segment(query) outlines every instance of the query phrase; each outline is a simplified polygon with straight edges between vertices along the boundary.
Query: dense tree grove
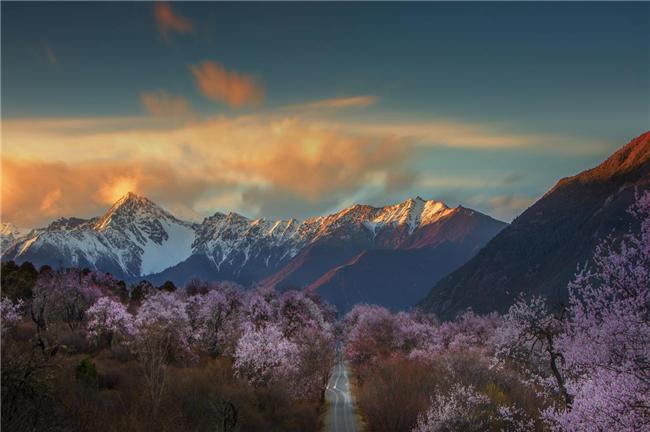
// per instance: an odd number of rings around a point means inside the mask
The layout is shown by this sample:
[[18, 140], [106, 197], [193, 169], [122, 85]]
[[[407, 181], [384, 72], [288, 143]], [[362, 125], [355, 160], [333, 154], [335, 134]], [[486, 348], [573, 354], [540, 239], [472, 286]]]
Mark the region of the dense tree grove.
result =
[[598, 247], [590, 264], [580, 270], [569, 287], [570, 303], [564, 308], [551, 308], [542, 297], [520, 297], [505, 315], [478, 316], [469, 310], [450, 322], [440, 323], [417, 312], [393, 314], [380, 306], [358, 305], [344, 319], [345, 353], [358, 378], [359, 406], [371, 430], [411, 430], [419, 432], [466, 431], [641, 431], [650, 429], [650, 194], [646, 191], [631, 210], [640, 222], [639, 234], [628, 234], [622, 239], [608, 239]]
[[[6, 295], [2, 299], [3, 366], [3, 427], [16, 430], [38, 430], [62, 427], [67, 430], [197, 430], [188, 404], [172, 410], [176, 417], [169, 419], [174, 397], [198, 398], [197, 387], [205, 398], [214, 419], [204, 429], [302, 430], [316, 428], [325, 388], [334, 357], [334, 314], [331, 307], [310, 294], [299, 291], [278, 292], [266, 289], [243, 290], [231, 284], [209, 284], [193, 280], [185, 290], [170, 290], [168, 286], [157, 288], [143, 282], [131, 288], [131, 296], [124, 285], [106, 274], [84, 270], [53, 270], [45, 267], [34, 281], [30, 297], [14, 301]], [[105, 422], [84, 424], [83, 416], [67, 409], [106, 415]], [[116, 399], [134, 398], [127, 410], [120, 410], [112, 401]], [[215, 377], [212, 386], [197, 385], [202, 375]], [[70, 368], [76, 370], [74, 382], [66, 382]], [[65, 403], [55, 404], [61, 398]]]

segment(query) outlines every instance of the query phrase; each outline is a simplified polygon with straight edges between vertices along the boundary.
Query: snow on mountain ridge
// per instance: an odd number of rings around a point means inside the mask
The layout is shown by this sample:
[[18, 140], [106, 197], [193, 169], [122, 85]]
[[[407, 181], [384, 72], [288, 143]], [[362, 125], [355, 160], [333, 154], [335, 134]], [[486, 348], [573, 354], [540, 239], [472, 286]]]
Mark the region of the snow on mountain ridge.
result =
[[104, 234], [110, 243], [119, 247], [127, 243], [135, 244], [137, 249], [136, 253], [139, 257], [139, 275], [144, 275], [159, 272], [189, 257], [192, 253], [192, 245], [195, 239], [195, 224], [178, 219], [148, 199], [129, 192], [112, 206], [105, 215], [101, 217], [93, 227], [97, 231]]
[[103, 216], [91, 219], [61, 218], [14, 241], [2, 259], [12, 259], [56, 252], [58, 260], [68, 265], [117, 268], [126, 275], [136, 277], [160, 272], [181, 262], [195, 254], [204, 255], [218, 268], [229, 266], [240, 272], [248, 263], [264, 262], [267, 267], [294, 257], [305, 247], [323, 238], [340, 238], [344, 240], [351, 235], [377, 235], [385, 230], [394, 230], [406, 225], [409, 236], [417, 229], [452, 214], [456, 210], [448, 208], [443, 202], [409, 198], [402, 203], [381, 207], [355, 205], [329, 215], [314, 217], [301, 221], [294, 219], [275, 220], [251, 219], [233, 212], [226, 214], [218, 212], [204, 219], [200, 224], [181, 220], [146, 198], [130, 192], [117, 201]]
[[45, 228], [34, 230], [3, 253], [3, 258], [19, 259], [25, 256], [32, 256], [37, 260], [70, 266], [106, 267], [129, 276], [137, 276], [161, 271], [189, 257], [192, 252], [191, 246], [195, 237], [195, 224], [179, 220], [149, 200], [132, 193], [129, 193], [117, 201], [103, 216], [91, 219], [67, 218], [57, 219]]

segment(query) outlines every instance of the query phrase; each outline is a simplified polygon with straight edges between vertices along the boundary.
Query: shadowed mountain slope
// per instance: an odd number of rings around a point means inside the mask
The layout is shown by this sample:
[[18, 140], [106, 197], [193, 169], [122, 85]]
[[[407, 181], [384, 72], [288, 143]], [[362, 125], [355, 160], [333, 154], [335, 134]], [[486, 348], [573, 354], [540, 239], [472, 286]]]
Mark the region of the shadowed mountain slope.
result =
[[426, 310], [436, 313], [443, 319], [451, 319], [459, 312], [469, 307], [480, 313], [506, 310], [520, 292], [545, 295], [553, 304], [566, 302], [568, 297], [567, 284], [572, 278], [578, 266], [588, 262], [597, 244], [608, 235], [619, 237], [635, 227], [633, 219], [627, 211], [634, 201], [635, 194], [650, 188], [650, 133], [646, 132], [623, 147], [597, 167], [559, 181], [552, 189], [496, 236], [471, 260], [437, 283], [420, 305]]

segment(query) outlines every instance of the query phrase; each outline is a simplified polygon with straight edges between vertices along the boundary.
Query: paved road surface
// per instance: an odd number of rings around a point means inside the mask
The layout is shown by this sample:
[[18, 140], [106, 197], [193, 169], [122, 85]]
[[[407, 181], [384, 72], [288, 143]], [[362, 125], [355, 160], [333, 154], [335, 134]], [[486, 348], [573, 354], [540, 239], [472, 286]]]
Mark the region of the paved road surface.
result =
[[355, 405], [350, 390], [350, 386], [348, 378], [348, 371], [347, 366], [339, 352], [337, 356], [338, 360], [332, 370], [331, 376], [326, 391], [326, 400], [328, 404], [328, 410], [325, 422], [325, 432], [356, 432], [360, 430], [357, 423], [357, 418], [355, 412]]

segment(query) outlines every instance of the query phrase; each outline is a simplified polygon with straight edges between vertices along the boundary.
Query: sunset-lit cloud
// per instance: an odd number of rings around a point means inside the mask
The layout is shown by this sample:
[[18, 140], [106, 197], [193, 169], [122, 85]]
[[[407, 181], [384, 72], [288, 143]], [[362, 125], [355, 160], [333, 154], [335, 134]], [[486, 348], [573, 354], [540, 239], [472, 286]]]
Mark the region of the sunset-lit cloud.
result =
[[137, 192], [139, 189], [139, 181], [137, 178], [129, 176], [120, 176], [102, 185], [101, 188], [96, 195], [102, 203], [110, 204], [116, 201], [121, 197], [125, 195], [129, 192]]
[[41, 200], [39, 210], [43, 215], [50, 216], [57, 215], [61, 210], [59, 203], [61, 201], [62, 193], [59, 188], [56, 188], [49, 190]]
[[178, 171], [168, 164], [148, 163], [136, 161], [126, 162], [90, 161], [75, 163], [51, 162], [39, 160], [23, 160], [2, 156], [2, 220], [13, 221], [21, 226], [32, 227], [41, 226], [58, 217], [67, 216], [90, 217], [100, 215], [116, 200], [129, 191], [144, 194], [153, 199], [165, 204], [191, 208], [198, 196], [209, 187], [205, 179], [197, 178]]
[[527, 149], [541, 151], [563, 152], [569, 154], [592, 154], [604, 152], [607, 147], [605, 143], [591, 140], [579, 140], [574, 137], [558, 135], [514, 132], [495, 125], [445, 119], [434, 119], [423, 121], [394, 121], [388, 120], [368, 123], [351, 121], [339, 125], [349, 132], [374, 135], [390, 136], [415, 142], [421, 145], [474, 149]]
[[299, 123], [294, 123], [279, 135], [269, 137], [270, 147], [265, 150], [260, 149], [232, 159], [231, 168], [254, 177], [262, 178], [275, 188], [291, 191], [302, 198], [319, 198], [325, 194], [353, 189], [365, 181], [370, 174], [392, 166], [399, 167], [408, 157], [409, 144], [389, 138], [349, 136]]
[[157, 26], [161, 34], [165, 39], [169, 38], [171, 32], [174, 32], [182, 34], [190, 32], [193, 30], [193, 24], [191, 20], [181, 16], [174, 12], [169, 3], [165, 2], [157, 2], [154, 8], [154, 14]]
[[301, 110], [318, 110], [323, 109], [330, 110], [350, 108], [361, 107], [365, 107], [373, 105], [378, 101], [378, 97], [367, 95], [359, 96], [333, 98], [320, 100], [307, 103], [287, 106], [286, 109]]
[[[188, 208], [200, 207], [208, 211], [209, 201], [219, 201], [208, 193], [223, 186], [223, 193], [240, 197], [237, 202], [244, 203], [244, 196], [254, 195], [271, 201], [276, 194], [286, 194], [314, 204], [318, 201], [329, 202], [360, 187], [374, 174], [399, 169], [409, 158], [409, 143], [390, 138], [351, 136], [296, 118], [280, 118], [257, 116], [243, 116], [234, 118], [218, 117], [203, 121], [190, 121], [178, 127], [159, 127], [157, 122], [117, 120], [113, 123], [105, 121], [61, 120], [61, 125], [53, 120], [7, 122], [3, 131], [6, 144], [3, 156], [3, 218], [31, 225], [47, 222], [53, 214], [36, 211], [48, 194], [55, 189], [62, 191], [62, 195], [48, 201], [48, 209], [57, 209], [57, 215], [75, 215], [88, 216], [96, 214], [130, 189], [167, 204], [181, 202]], [[41, 162], [58, 160], [65, 155], [66, 162]]]
[[176, 117], [182, 117], [187, 115], [191, 112], [189, 101], [184, 97], [171, 95], [163, 91], [152, 91], [150, 92], [143, 92], [141, 95], [141, 101], [148, 113], [154, 116], [171, 118]]
[[[3, 219], [31, 225], [47, 222], [56, 216], [71, 215], [89, 216], [98, 214], [125, 192], [133, 190], [168, 206], [206, 215], [217, 211], [243, 211], [252, 216], [282, 216], [312, 214], [330, 209], [350, 201], [388, 194], [399, 197], [411, 190], [436, 192], [499, 189], [514, 186], [506, 182], [511, 170], [486, 178], [480, 174], [421, 172], [414, 164], [425, 157], [434, 157], [440, 146], [457, 147], [461, 151], [480, 151], [503, 148], [497, 137], [518, 145], [505, 148], [520, 151], [567, 151], [575, 141], [568, 139], [560, 150], [537, 146], [535, 137], [460, 121], [409, 123], [417, 133], [398, 133], [408, 128], [395, 120], [392, 128], [348, 121], [336, 122], [297, 115], [285, 116], [257, 114], [238, 116], [216, 116], [202, 119], [190, 117], [178, 122], [170, 122], [155, 116], [114, 118], [12, 119], [3, 121]], [[511, 215], [527, 203], [524, 196], [480, 201], [481, 208]], [[549, 137], [546, 142], [562, 142], [561, 138]]]
[[[503, 25], [491, 36], [485, 32], [483, 15], [470, 16], [461, 10], [411, 5], [396, 6], [397, 15], [378, 10], [347, 10], [350, 19], [337, 21], [338, 11], [307, 7], [297, 20], [291, 4], [256, 9], [245, 3], [159, 2], [117, 6], [105, 1], [79, 8], [75, 3], [3, 3], [2, 184], [2, 219], [22, 225], [38, 226], [60, 216], [91, 216], [100, 214], [123, 193], [132, 190], [192, 219], [219, 211], [237, 211], [252, 217], [308, 217], [356, 203], [389, 204], [417, 195], [469, 206], [510, 221], [533, 197], [540, 196], [560, 178], [597, 164], [647, 124], [647, 81], [643, 56], [634, 55], [647, 46], [640, 25], [618, 26], [643, 15], [631, 10], [567, 11], [573, 16], [589, 15], [589, 22], [600, 23], [579, 30], [566, 19], [554, 27], [558, 36], [544, 42], [544, 53], [554, 54], [540, 62], [538, 33]], [[452, 20], [471, 21], [467, 26], [471, 39], [459, 38]], [[574, 46], [586, 46], [586, 53], [600, 52], [597, 58], [575, 58]], [[514, 10], [493, 16], [502, 24], [510, 22]], [[386, 42], [377, 33], [377, 26], [392, 29]], [[610, 57], [618, 59], [629, 67], [612, 69]], [[555, 15], [545, 9], [542, 13], [541, 26]], [[405, 13], [419, 17], [416, 21], [395, 19]], [[596, 29], [615, 24], [606, 35]], [[343, 30], [332, 32], [331, 19]]]
[[219, 63], [210, 61], [206, 61], [199, 65], [191, 65], [190, 69], [196, 81], [196, 85], [204, 96], [215, 101], [227, 103], [231, 108], [240, 108], [247, 105], [257, 105], [263, 101], [264, 97], [264, 89], [251, 75], [234, 71], [228, 71], [224, 66]]

